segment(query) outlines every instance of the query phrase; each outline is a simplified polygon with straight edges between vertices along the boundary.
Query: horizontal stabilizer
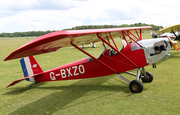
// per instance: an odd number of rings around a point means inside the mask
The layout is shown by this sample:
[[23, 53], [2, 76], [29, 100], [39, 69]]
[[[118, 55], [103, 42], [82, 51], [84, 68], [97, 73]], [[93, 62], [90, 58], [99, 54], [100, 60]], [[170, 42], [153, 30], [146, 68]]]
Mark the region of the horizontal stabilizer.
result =
[[44, 73], [38, 73], [40, 74], [36, 74], [31, 76], [25, 77], [21, 79], [13, 81], [13, 82], [6, 87], [7, 88], [16, 84], [22, 81], [31, 77], [35, 77]]

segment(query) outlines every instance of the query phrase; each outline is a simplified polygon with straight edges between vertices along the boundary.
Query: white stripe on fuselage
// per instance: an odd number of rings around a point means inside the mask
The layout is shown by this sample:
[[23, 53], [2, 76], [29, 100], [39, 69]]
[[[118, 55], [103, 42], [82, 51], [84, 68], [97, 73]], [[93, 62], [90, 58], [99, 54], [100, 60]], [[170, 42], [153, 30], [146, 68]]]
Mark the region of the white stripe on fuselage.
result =
[[[30, 76], [34, 75], [33, 70], [32, 70], [30, 61], [29, 57], [25, 57], [24, 59], [26, 66], [28, 74], [28, 76]], [[29, 78], [31, 82], [35, 82], [34, 77], [31, 77]]]

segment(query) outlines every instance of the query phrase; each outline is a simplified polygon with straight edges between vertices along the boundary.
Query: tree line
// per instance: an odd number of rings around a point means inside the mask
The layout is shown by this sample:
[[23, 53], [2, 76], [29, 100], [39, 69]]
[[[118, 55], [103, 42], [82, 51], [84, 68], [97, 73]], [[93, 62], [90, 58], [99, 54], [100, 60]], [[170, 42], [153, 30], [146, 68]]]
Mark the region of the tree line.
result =
[[1, 32], [0, 37], [27, 37], [36, 36], [40, 36], [53, 32], [55, 32], [55, 30], [51, 31], [50, 30], [46, 31], [35, 31], [21, 32], [7, 33], [2, 33]]
[[[160, 29], [161, 28], [163, 28], [163, 26], [157, 26], [152, 24], [138, 23], [134, 23], [136, 24], [131, 24], [127, 25], [129, 24], [115, 25], [86, 25], [78, 26], [70, 28], [64, 29], [61, 31], [70, 30], [76, 30], [91, 29], [95, 29], [110, 28], [115, 28], [126, 27], [130, 27], [145, 26], [152, 26], [151, 30], [156, 31]], [[6, 33], [0, 33], [0, 37], [25, 37], [36, 36], [40, 36], [53, 32], [54, 32], [57, 30], [50, 31], [50, 30], [46, 31], [34, 31], [22, 32]], [[58, 29], [57, 32], [58, 31], [59, 31]]]
[[91, 29], [95, 29], [110, 28], [117, 28], [126, 27], [130, 27], [145, 26], [152, 26], [151, 30], [156, 31], [157, 31], [161, 28], [163, 28], [163, 26], [157, 26], [152, 24], [138, 23], [134, 23], [136, 24], [131, 24], [127, 25], [129, 24], [115, 25], [85, 25], [73, 27], [74, 28], [64, 29], [65, 30], [76, 30]]

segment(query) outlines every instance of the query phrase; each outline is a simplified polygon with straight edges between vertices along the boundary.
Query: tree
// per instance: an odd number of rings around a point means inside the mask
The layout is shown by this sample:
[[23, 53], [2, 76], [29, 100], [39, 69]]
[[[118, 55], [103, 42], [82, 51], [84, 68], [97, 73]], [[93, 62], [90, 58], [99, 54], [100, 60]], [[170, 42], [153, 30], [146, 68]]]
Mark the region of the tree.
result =
[[[66, 29], [62, 29], [65, 30], [75, 30], [90, 29], [94, 29], [109, 28], [113, 28], [124, 27], [128, 27], [143, 26], [152, 26], [152, 29], [150, 30], [156, 31], [160, 29], [158, 28], [164, 28], [161, 26], [157, 26], [152, 24], [148, 25], [150, 24], [140, 23], [136, 23], [134, 24], [129, 24], [131, 25], [126, 24], [118, 25], [86, 25], [78, 26]], [[0, 37], [19, 37], [34, 36], [42, 36], [42, 35], [57, 31], [58, 30], [54, 30], [52, 31], [48, 30], [46, 31], [35, 31], [23, 32], [7, 33], [2, 33], [1, 32]]]

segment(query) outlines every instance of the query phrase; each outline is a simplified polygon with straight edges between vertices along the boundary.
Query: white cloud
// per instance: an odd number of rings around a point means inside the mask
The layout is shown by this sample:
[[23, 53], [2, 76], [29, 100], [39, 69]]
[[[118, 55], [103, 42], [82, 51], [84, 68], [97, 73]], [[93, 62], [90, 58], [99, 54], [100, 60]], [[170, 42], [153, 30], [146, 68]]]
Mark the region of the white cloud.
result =
[[37, 31], [56, 30], [60, 30], [66, 28], [70, 28], [76, 26], [86, 25], [90, 25], [97, 24], [95, 25], [109, 24], [116, 25], [137, 23], [141, 22], [144, 23], [160, 25], [167, 26], [173, 24], [180, 23], [180, 15], [178, 14], [179, 8], [179, 4], [178, 6], [179, 1], [175, 0], [168, 1], [160, 0], [128, 0], [124, 1], [116, 0], [68, 0], [25, 0], [2, 0], [0, 6], [0, 33], [3, 32], [29, 31]]

